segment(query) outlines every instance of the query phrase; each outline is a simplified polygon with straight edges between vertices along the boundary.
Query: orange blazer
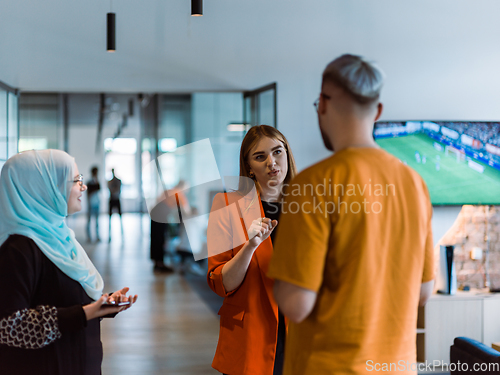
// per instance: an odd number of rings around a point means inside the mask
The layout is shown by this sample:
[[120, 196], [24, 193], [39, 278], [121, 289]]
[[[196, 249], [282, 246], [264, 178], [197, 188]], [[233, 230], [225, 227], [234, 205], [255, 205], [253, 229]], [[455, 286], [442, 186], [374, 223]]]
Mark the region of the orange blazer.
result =
[[[208, 269], [207, 280], [210, 287], [214, 292], [225, 298], [219, 311], [220, 319], [220, 328], [219, 339], [212, 367], [223, 373], [231, 375], [273, 375], [278, 326], [278, 308], [273, 296], [273, 287], [274, 281], [266, 276], [273, 249], [270, 237], [257, 248], [251, 260], [244, 280], [237, 289], [227, 292], [224, 287], [221, 272], [224, 265], [235, 256], [248, 238], [247, 229], [255, 217], [265, 217], [259, 196], [255, 196], [253, 201], [236, 193], [216, 194], [210, 216], [207, 234], [209, 255], [215, 251], [214, 247], [221, 243], [213, 238], [221, 235], [232, 236], [236, 247], [208, 258]], [[212, 213], [221, 209], [220, 213], [215, 220]]]

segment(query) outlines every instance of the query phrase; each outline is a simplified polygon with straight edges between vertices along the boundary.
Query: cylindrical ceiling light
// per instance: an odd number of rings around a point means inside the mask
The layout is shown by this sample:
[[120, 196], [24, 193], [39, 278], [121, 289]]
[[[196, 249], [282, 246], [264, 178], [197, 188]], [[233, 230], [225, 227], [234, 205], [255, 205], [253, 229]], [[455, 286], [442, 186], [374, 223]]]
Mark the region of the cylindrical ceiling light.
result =
[[203, 16], [203, 0], [191, 0], [191, 15], [194, 16]]
[[115, 29], [116, 31], [115, 18], [115, 13], [107, 13], [107, 52], [115, 52], [116, 42], [116, 36]]

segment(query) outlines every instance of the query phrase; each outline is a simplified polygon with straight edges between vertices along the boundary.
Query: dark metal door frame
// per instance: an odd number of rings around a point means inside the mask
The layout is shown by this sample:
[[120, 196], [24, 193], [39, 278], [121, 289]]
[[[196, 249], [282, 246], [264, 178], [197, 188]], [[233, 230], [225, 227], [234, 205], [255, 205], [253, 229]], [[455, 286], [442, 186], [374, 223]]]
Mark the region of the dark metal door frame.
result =
[[[243, 92], [243, 116], [245, 124], [249, 124], [251, 126], [259, 125], [257, 123], [259, 107], [259, 94], [270, 90], [274, 90], [274, 127], [277, 128], [277, 83], [275, 82], [270, 84], [263, 86], [253, 90]], [[247, 98], [250, 98], [250, 108], [247, 108]]]

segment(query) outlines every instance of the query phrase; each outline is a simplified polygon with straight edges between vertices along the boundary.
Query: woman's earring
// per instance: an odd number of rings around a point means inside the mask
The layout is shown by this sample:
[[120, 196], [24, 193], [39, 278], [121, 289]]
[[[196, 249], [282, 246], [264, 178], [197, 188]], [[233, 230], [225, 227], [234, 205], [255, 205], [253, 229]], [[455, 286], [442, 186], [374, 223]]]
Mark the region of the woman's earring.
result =
[[254, 176], [255, 176], [253, 172], [249, 172], [249, 174], [250, 178], [254, 178]]

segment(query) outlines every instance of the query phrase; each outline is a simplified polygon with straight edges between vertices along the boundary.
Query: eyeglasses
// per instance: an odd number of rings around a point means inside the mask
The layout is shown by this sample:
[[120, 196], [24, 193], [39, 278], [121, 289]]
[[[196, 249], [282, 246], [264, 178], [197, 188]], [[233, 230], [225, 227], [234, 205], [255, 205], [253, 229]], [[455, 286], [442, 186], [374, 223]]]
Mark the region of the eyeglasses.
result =
[[83, 184], [83, 176], [84, 175], [80, 174], [73, 180], [73, 183], [79, 183], [81, 187]]
[[323, 93], [320, 93], [320, 95], [313, 104], [317, 112], [318, 111], [320, 100], [322, 96], [325, 100], [327, 100], [331, 99], [331, 97]]

